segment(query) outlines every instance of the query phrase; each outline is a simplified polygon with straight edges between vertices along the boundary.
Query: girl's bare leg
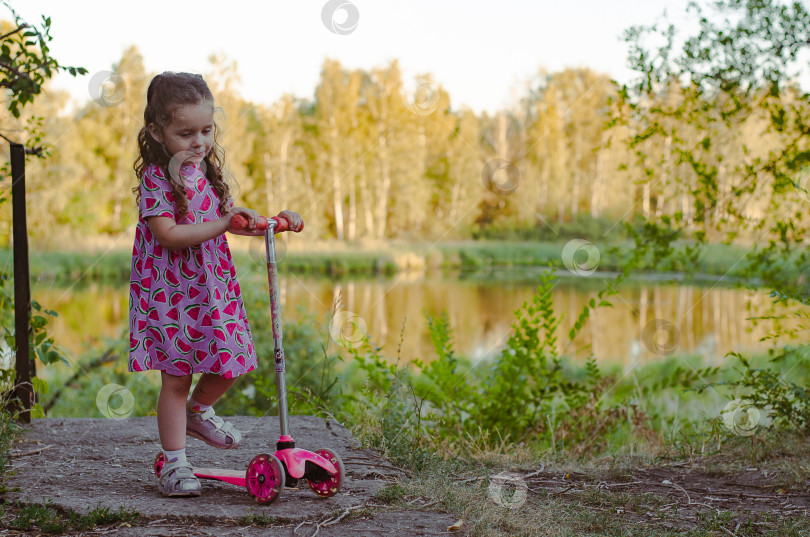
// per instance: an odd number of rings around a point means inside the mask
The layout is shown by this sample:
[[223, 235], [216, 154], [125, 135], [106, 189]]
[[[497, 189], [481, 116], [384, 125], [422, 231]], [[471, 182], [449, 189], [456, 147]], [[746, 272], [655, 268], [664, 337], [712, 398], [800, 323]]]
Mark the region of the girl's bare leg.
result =
[[162, 384], [158, 402], [157, 417], [159, 433], [163, 449], [170, 451], [184, 449], [186, 445], [186, 402], [192, 379], [192, 375], [174, 376], [162, 371], [161, 376]]
[[228, 379], [216, 374], [203, 373], [197, 383], [192, 395], [192, 397], [195, 401], [204, 405], [213, 405], [234, 383], [238, 377]]

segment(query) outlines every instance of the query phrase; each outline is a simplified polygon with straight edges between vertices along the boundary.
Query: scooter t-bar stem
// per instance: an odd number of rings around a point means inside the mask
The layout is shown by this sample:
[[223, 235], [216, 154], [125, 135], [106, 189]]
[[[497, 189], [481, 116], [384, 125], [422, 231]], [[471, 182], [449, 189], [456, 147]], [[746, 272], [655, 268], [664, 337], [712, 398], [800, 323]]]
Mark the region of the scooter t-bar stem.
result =
[[285, 367], [285, 358], [283, 346], [282, 324], [280, 310], [278, 277], [274, 238], [274, 231], [280, 223], [276, 218], [270, 218], [265, 233], [265, 237], [268, 283], [269, 285], [271, 313], [274, 347], [275, 369], [278, 407], [281, 437], [289, 435]]
[[[277, 265], [275, 251], [274, 234], [285, 231], [289, 231], [289, 222], [282, 218], [275, 217], [267, 218], [260, 215], [255, 230], [265, 230], [265, 239], [268, 281], [270, 294], [272, 327], [273, 333], [277, 394], [281, 436], [288, 436], [288, 415], [285, 370], [285, 359], [283, 344], [282, 326], [279, 299], [279, 291]], [[248, 219], [241, 214], [236, 214], [231, 217], [230, 230], [239, 231], [248, 229]]]

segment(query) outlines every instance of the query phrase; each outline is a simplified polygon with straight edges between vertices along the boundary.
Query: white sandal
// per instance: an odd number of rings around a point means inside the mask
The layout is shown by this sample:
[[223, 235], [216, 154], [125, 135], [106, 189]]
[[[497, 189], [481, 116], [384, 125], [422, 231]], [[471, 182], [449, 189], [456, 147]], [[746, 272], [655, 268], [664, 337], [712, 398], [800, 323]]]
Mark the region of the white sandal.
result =
[[215, 415], [213, 408], [209, 408], [204, 413], [187, 413], [187, 417], [186, 434], [193, 437], [201, 440], [212, 446], [223, 449], [233, 449], [238, 447], [242, 437], [241, 432], [234, 428], [232, 424]]
[[174, 461], [176, 462], [165, 463], [161, 470], [158, 484], [161, 492], [164, 496], [176, 497], [179, 496], [201, 496], [201, 485], [199, 479], [194, 475], [192, 466], [186, 461]]

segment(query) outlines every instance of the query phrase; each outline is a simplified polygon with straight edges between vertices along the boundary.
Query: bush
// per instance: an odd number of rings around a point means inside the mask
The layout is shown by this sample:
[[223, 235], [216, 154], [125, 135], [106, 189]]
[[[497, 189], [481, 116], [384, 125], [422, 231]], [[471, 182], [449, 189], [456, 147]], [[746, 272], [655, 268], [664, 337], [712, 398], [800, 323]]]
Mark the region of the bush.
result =
[[574, 218], [561, 222], [546, 222], [526, 223], [513, 221], [504, 223], [492, 224], [480, 227], [472, 233], [474, 239], [512, 240], [529, 241], [547, 241], [554, 242], [576, 238], [586, 239], [595, 242], [617, 242], [626, 238], [623, 226], [615, 219], [603, 217], [595, 217], [588, 213], [580, 213]]

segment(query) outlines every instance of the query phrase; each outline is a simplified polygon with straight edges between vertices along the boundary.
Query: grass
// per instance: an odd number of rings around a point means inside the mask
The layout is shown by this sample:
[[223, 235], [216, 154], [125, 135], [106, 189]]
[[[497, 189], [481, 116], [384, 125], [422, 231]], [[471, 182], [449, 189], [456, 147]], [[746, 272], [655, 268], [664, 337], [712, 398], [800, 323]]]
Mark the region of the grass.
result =
[[[485, 454], [485, 456], [436, 462], [429, 468], [380, 489], [374, 498], [390, 509], [412, 509], [422, 504], [432, 510], [444, 509], [463, 521], [463, 528], [475, 536], [663, 536], [686, 535], [697, 536], [734, 535], [738, 537], [758, 535], [783, 536], [808, 535], [810, 522], [803, 512], [762, 512], [688, 504], [680, 493], [629, 493], [620, 489], [609, 489], [605, 484], [629, 479], [628, 472], [643, 467], [637, 457], [619, 456], [601, 460], [590, 458], [574, 461], [560, 455], [537, 455], [531, 464], [521, 455], [514, 462], [500, 454]], [[785, 473], [798, 472], [789, 485], [794, 491], [801, 490], [808, 473], [806, 464], [810, 457], [807, 438], [788, 433], [771, 435], [767, 440], [779, 449], [772, 452], [763, 452], [758, 461], [759, 469]], [[585, 481], [568, 485], [529, 481], [525, 489], [498, 485], [493, 476], [502, 471], [527, 474], [525, 468], [536, 468], [545, 462], [546, 471], [560, 475], [586, 475]], [[738, 475], [740, 467], [747, 464], [747, 455], [735, 438], [728, 438], [730, 450], [692, 461], [696, 468], [711, 468], [719, 476], [732, 481]], [[677, 464], [673, 460], [651, 457], [646, 462], [660, 468], [665, 464]], [[498, 469], [491, 466], [493, 459], [501, 460]]]
[[13, 417], [6, 408], [5, 398], [0, 398], [0, 495], [8, 491], [5, 484], [10, 471], [10, 461], [9, 454], [14, 441], [19, 435], [20, 429]]
[[[722, 387], [701, 393], [682, 389], [702, 384], [687, 374], [693, 367], [702, 367], [691, 357], [674, 357], [638, 368], [631, 377], [615, 385], [605, 404], [630, 399], [646, 413], [650, 420], [580, 451], [574, 446], [544, 444], [541, 437], [518, 442], [501, 441], [484, 433], [450, 441], [424, 435], [414, 419], [384, 411], [357, 421], [353, 433], [368, 446], [382, 449], [386, 456], [408, 471], [407, 476], [377, 492], [376, 499], [390, 509], [443, 509], [464, 522], [463, 527], [473, 536], [704, 535], [808, 535], [810, 523], [802, 507], [792, 508], [790, 502], [805, 495], [810, 471], [810, 437], [803, 431], [762, 426], [750, 436], [740, 436], [727, 429], [719, 414], [728, 396]], [[788, 362], [779, 364], [795, 381], [807, 386], [807, 371], [801, 356], [792, 356]], [[712, 376], [712, 383], [737, 377], [731, 362]], [[764, 355], [753, 360], [761, 366], [768, 362]], [[496, 479], [506, 473], [520, 479]], [[674, 412], [669, 399], [677, 402]]]
[[275, 524], [278, 520], [276, 517], [269, 516], [265, 513], [257, 513], [253, 511], [253, 508], [250, 508], [248, 513], [238, 519], [238, 523], [241, 525], [246, 525], [264, 527]]
[[[122, 505], [116, 512], [107, 507], [98, 506], [85, 515], [57, 507], [47, 500], [44, 504], [29, 504], [20, 502], [3, 501], [0, 505], [0, 527], [12, 530], [28, 531], [37, 530], [46, 534], [58, 534], [73, 530], [90, 530], [98, 527], [121, 523], [135, 525], [141, 514], [125, 509]], [[11, 447], [19, 436], [21, 430], [15, 416], [8, 411], [3, 397], [0, 407], [0, 495], [10, 492], [7, 486], [7, 479], [11, 471]]]
[[49, 502], [42, 504], [25, 504], [19, 502], [7, 502], [0, 507], [0, 518], [3, 528], [26, 531], [37, 529], [46, 534], [58, 534], [73, 530], [90, 530], [95, 529], [99, 526], [105, 526], [122, 523], [128, 525], [133, 525], [137, 523], [141, 515], [135, 511], [128, 510], [121, 505], [118, 511], [114, 511], [107, 507], [96, 507], [86, 515], [82, 515], [74, 511], [55, 507]]

